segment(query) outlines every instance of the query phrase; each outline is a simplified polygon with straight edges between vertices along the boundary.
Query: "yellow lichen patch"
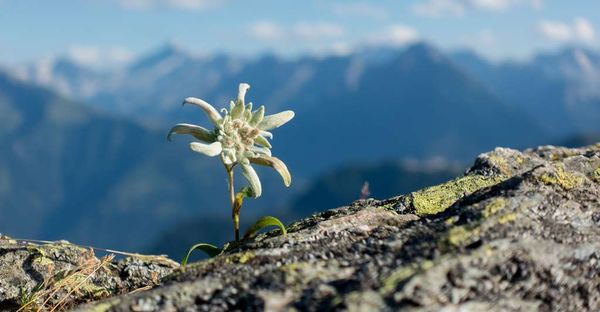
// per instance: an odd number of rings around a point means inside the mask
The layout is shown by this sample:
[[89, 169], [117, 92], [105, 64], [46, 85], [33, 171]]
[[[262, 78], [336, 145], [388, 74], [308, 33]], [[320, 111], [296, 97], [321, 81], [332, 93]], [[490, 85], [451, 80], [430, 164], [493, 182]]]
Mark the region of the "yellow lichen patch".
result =
[[520, 156], [517, 156], [515, 159], [517, 163], [518, 164], [520, 165], [524, 163], [524, 158]]
[[411, 193], [412, 205], [414, 206], [417, 215], [429, 215], [438, 213], [445, 210], [462, 197], [467, 196], [479, 190], [496, 184], [505, 180], [506, 176], [494, 176], [472, 175], [468, 175], [450, 181], [443, 184], [431, 187], [415, 192]]
[[401, 268], [395, 271], [386, 278], [383, 283], [383, 286], [380, 291], [384, 294], [388, 294], [395, 290], [396, 286], [397, 285], [415, 275], [417, 271], [417, 266], [413, 264]]
[[249, 261], [255, 257], [254, 253], [246, 252], [241, 255], [240, 255], [239, 259], [239, 263], [241, 263], [243, 264]]
[[458, 247], [467, 245], [476, 239], [480, 233], [480, 228], [477, 226], [456, 226], [449, 230], [447, 239], [450, 244]]
[[542, 183], [549, 185], [560, 185], [563, 189], [568, 190], [581, 186], [584, 182], [584, 178], [580, 176], [567, 172], [562, 165], [556, 165], [554, 172], [546, 172], [542, 174], [539, 178]]
[[504, 175], [512, 175], [512, 171], [508, 163], [505, 158], [497, 156], [492, 154], [488, 156], [488, 161], [494, 166]]
[[504, 198], [499, 197], [501, 198], [496, 198], [494, 199], [484, 207], [483, 214], [484, 218], [488, 218], [493, 215], [494, 215], [504, 207], [505, 203], [505, 202]]
[[419, 272], [428, 270], [434, 266], [434, 261], [427, 260], [420, 263], [411, 263], [396, 270], [389, 275], [383, 280], [382, 287], [380, 290], [381, 293], [385, 295], [393, 292], [398, 284], [403, 282], [409, 279], [413, 276]]
[[[232, 264], [239, 263], [244, 264], [246, 263], [255, 257], [254, 253], [250, 251], [245, 252], [232, 254], [225, 257], [224, 256], [223, 262], [227, 264]], [[215, 257], [208, 260], [209, 263], [210, 261], [211, 260], [216, 260], [219, 258]]]
[[444, 221], [444, 224], [448, 226], [454, 225], [459, 219], [459, 216], [454, 216], [450, 217]]
[[600, 183], [600, 167], [599, 167], [593, 172], [592, 177], [592, 179], [596, 182]]
[[511, 213], [500, 216], [498, 219], [498, 223], [501, 224], [506, 224], [506, 223], [515, 221], [517, 218], [517, 214], [515, 213]]
[[311, 281], [317, 279], [323, 282], [328, 282], [334, 280], [351, 277], [354, 272], [354, 268], [343, 268], [325, 263], [317, 262], [298, 262], [282, 266], [280, 269], [285, 275], [285, 283], [288, 285], [306, 285]]

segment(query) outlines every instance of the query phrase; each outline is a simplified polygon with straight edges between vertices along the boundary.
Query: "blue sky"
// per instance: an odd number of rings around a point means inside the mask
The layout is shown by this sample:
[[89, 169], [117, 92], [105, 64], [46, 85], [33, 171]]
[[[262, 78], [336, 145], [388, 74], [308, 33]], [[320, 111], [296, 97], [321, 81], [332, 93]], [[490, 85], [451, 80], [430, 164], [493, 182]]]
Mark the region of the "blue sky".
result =
[[402, 45], [418, 40], [425, 40], [445, 49], [472, 48], [493, 59], [524, 58], [536, 51], [556, 48], [565, 45], [582, 45], [597, 49], [600, 45], [600, 0], [434, 0], [362, 1], [346, 0], [334, 1], [304, 0], [300, 1], [266, 0], [247, 1], [217, 0], [0, 0], [0, 64], [9, 65], [23, 63], [58, 55], [68, 55], [83, 63], [95, 65], [124, 63], [168, 41], [173, 41], [194, 53], [205, 54], [220, 52], [248, 55], [270, 51], [291, 56], [308, 53], [347, 53], [358, 47], [381, 45]]

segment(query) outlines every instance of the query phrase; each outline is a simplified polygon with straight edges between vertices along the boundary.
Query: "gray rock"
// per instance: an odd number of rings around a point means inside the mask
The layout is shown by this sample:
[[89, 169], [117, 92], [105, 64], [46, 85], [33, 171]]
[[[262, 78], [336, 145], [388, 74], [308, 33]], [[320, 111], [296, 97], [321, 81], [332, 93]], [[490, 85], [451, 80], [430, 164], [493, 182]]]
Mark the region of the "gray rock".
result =
[[13, 311], [21, 308], [25, 311], [52, 310], [54, 308], [61, 310], [80, 303], [109, 297], [134, 291], [158, 284], [160, 279], [172, 272], [179, 265], [163, 256], [132, 256], [116, 261], [110, 255], [101, 259], [94, 256], [94, 251], [65, 242], [59, 242], [44, 244], [37, 244], [18, 241], [5, 236], [0, 236], [0, 311]]
[[384, 311], [600, 311], [600, 145], [577, 149], [541, 147], [523, 152], [501, 148], [479, 156], [466, 174], [446, 183], [386, 200], [361, 200], [344, 207], [323, 212], [290, 225], [287, 238], [274, 231], [230, 247], [224, 255], [177, 269], [152, 289], [121, 295], [78, 307], [78, 311], [258, 311], [319, 311], [323, 310]]

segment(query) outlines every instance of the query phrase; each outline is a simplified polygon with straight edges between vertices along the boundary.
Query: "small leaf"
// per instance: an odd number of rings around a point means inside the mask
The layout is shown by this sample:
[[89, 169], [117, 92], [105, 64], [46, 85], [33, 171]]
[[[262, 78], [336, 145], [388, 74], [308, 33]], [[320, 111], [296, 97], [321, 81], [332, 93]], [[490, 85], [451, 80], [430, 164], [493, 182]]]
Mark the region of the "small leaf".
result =
[[236, 192], [235, 199], [233, 209], [234, 213], [239, 213], [240, 210], [243, 203], [244, 198], [249, 197], [254, 197], [254, 193], [250, 187], [243, 187], [237, 194]]
[[285, 227], [282, 222], [278, 219], [274, 217], [270, 216], [265, 216], [260, 219], [250, 227], [247, 231], [244, 236], [244, 240], [254, 236], [257, 232], [266, 227], [271, 226], [275, 226], [279, 227], [279, 228], [283, 234], [283, 235], [287, 235], [287, 232]]
[[211, 258], [216, 256], [222, 253], [222, 249], [219, 248], [213, 245], [204, 243], [198, 243], [200, 244], [193, 245], [189, 250], [187, 254], [183, 259], [181, 263], [181, 266], [185, 266], [187, 263], [190, 256], [193, 251], [197, 249], [204, 252], [205, 253]]

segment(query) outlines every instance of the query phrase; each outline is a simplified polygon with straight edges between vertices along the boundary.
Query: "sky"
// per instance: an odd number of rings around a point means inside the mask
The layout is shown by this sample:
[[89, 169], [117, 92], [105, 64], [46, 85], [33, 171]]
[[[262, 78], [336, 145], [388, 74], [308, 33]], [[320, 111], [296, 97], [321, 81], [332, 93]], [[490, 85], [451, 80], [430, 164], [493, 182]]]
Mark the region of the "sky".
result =
[[249, 56], [270, 52], [292, 57], [307, 54], [344, 54], [358, 48], [383, 45], [401, 46], [417, 41], [424, 40], [446, 50], [470, 48], [493, 60], [523, 59], [543, 50], [551, 50], [567, 45], [579, 45], [598, 50], [600, 46], [600, 0], [410, 0], [382, 1], [266, 0], [243, 1], [225, 0], [0, 0], [0, 65], [22, 64], [65, 54], [80, 63], [95, 66], [123, 64], [168, 42], [173, 42], [195, 54], [226, 53]]

